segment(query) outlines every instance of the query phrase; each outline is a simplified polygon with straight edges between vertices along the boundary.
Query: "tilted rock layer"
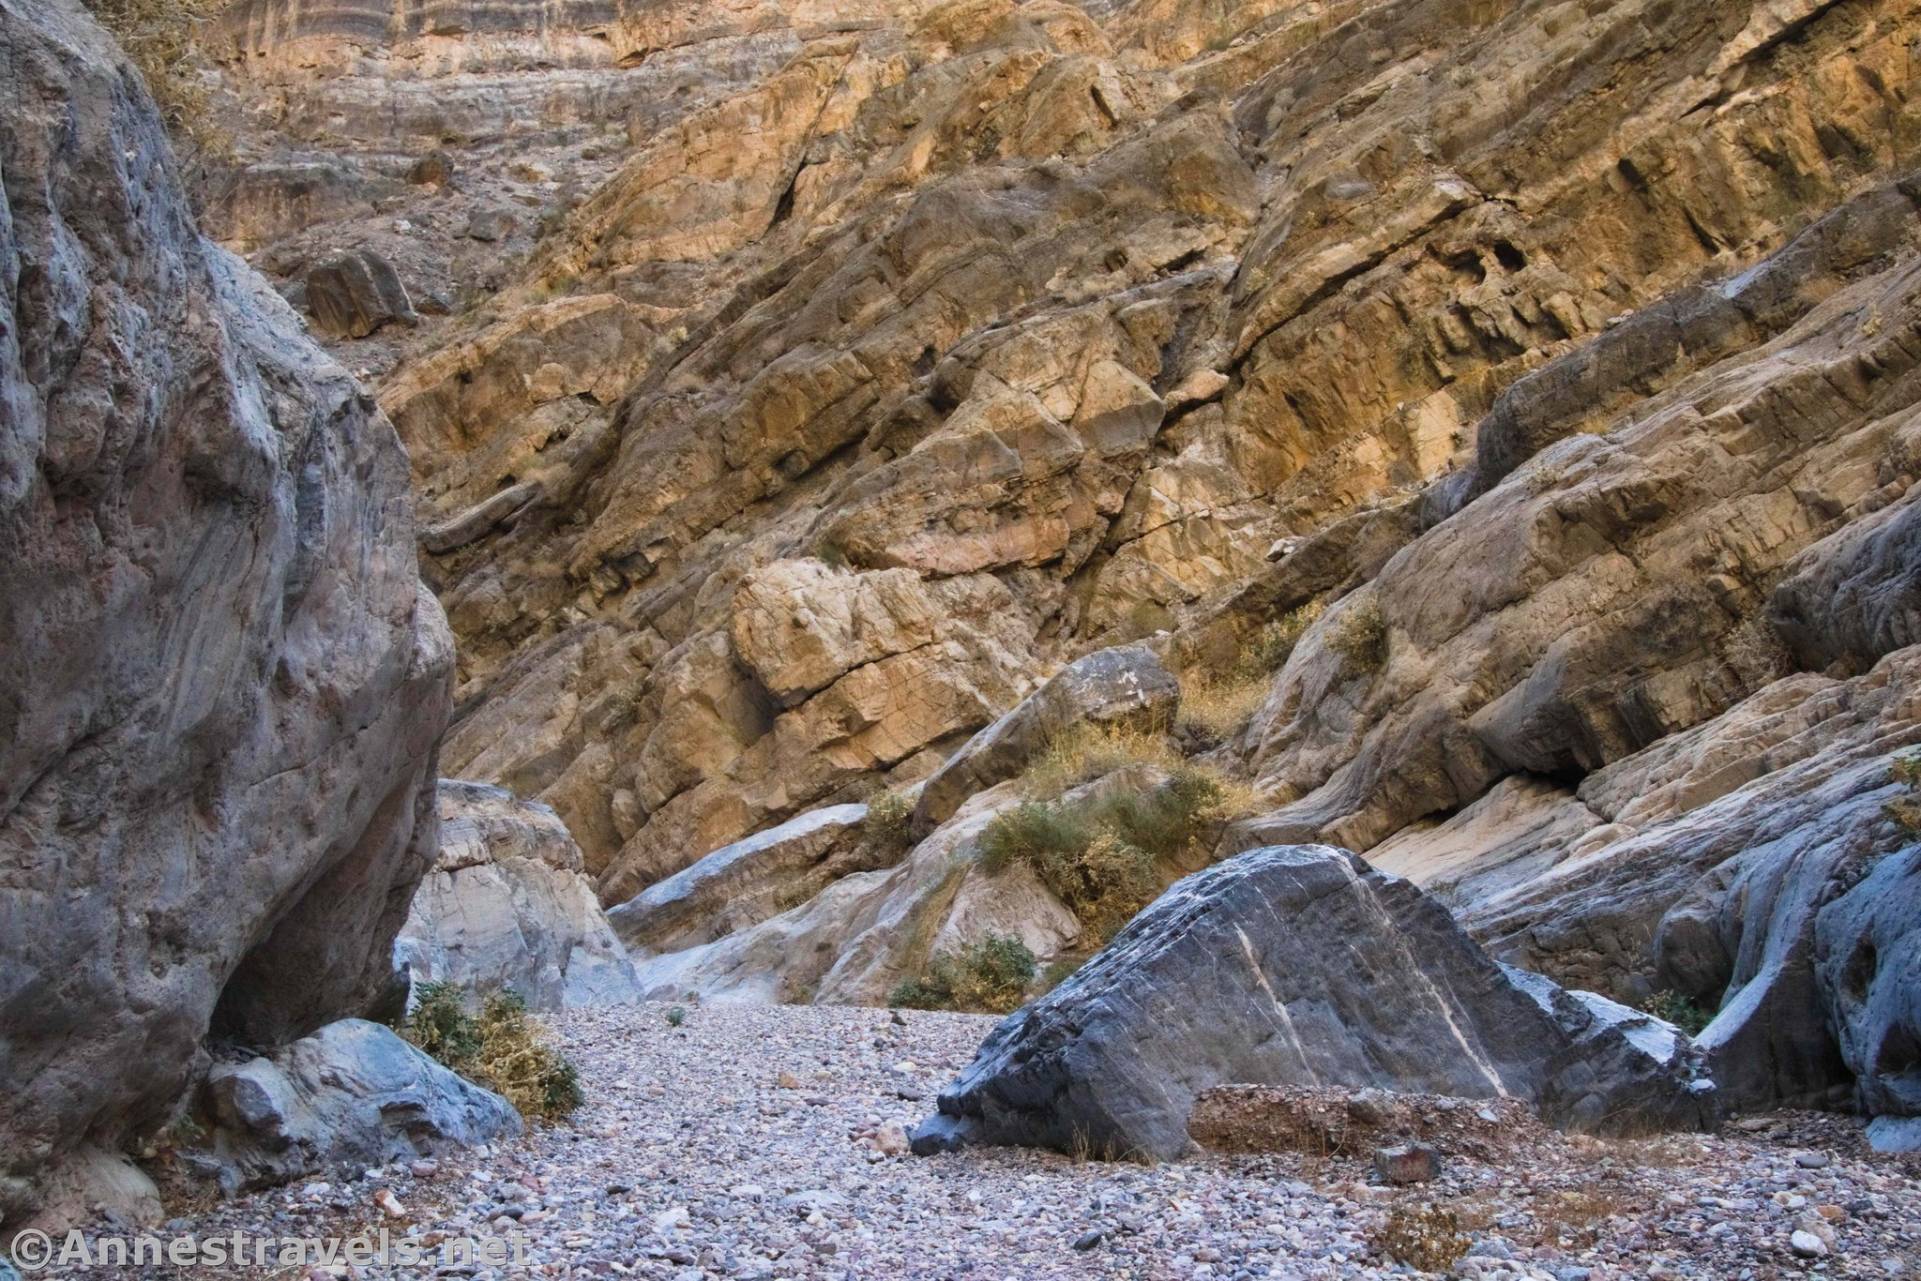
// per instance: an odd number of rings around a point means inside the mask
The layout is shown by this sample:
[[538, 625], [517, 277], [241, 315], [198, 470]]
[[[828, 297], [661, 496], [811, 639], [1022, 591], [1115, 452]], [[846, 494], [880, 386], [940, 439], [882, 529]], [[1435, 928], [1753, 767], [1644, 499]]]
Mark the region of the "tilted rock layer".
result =
[[406, 459], [388, 421], [343, 370], [300, 335], [293, 316], [250, 270], [198, 234], [154, 107], [105, 34], [65, 0], [0, 2], [0, 173], [0, 653], [0, 1072], [0, 1213], [30, 1202], [33, 1171], [87, 1139], [108, 1145], [169, 1118], [207, 1033], [267, 1047], [362, 1008], [389, 980], [391, 941], [436, 847], [434, 747], [449, 714], [450, 640], [439, 608], [418, 582]]

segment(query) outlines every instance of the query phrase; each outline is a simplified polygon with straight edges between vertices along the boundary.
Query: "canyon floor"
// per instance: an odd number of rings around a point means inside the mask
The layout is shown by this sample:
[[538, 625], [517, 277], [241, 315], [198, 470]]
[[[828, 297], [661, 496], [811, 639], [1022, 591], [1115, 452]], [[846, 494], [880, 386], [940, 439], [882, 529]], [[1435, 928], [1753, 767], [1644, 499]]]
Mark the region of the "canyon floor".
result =
[[[1512, 1152], [1446, 1155], [1438, 1181], [1396, 1189], [1371, 1184], [1370, 1153], [1324, 1158], [1206, 1156], [1148, 1167], [1012, 1149], [972, 1150], [925, 1159], [897, 1154], [887, 1127], [918, 1121], [994, 1021], [987, 1017], [847, 1008], [725, 1005], [686, 1008], [674, 1027], [669, 1005], [647, 1004], [559, 1015], [552, 1027], [580, 1067], [588, 1101], [570, 1123], [537, 1129], [518, 1141], [416, 1167], [347, 1172], [209, 1207], [170, 1222], [169, 1234], [331, 1237], [388, 1229], [425, 1238], [522, 1234], [530, 1265], [506, 1270], [320, 1271], [311, 1276], [427, 1275], [674, 1278], [1337, 1278], [1419, 1274], [1382, 1258], [1371, 1243], [1393, 1213], [1433, 1202], [1452, 1210], [1471, 1249], [1450, 1274], [1464, 1278], [1861, 1277], [1921, 1276], [1921, 1194], [1915, 1161], [1870, 1154], [1850, 1119], [1789, 1112], [1734, 1122], [1722, 1136], [1602, 1141], [1545, 1133], [1515, 1134]], [[1832, 1239], [1821, 1257], [1801, 1258], [1790, 1243], [1799, 1222]], [[376, 1199], [390, 1190], [405, 1214], [389, 1216]]]

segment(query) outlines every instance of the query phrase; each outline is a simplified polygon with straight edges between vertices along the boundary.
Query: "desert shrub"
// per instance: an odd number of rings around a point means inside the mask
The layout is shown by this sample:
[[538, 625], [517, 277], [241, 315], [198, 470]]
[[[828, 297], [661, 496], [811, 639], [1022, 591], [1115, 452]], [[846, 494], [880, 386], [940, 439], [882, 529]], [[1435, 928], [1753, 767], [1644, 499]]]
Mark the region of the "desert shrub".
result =
[[1320, 602], [1310, 602], [1290, 611], [1281, 618], [1270, 623], [1252, 636], [1243, 647], [1233, 670], [1233, 675], [1240, 680], [1264, 680], [1284, 667], [1300, 639], [1325, 610]]
[[1641, 1006], [1643, 1011], [1674, 1025], [1691, 1038], [1699, 1035], [1713, 1019], [1715, 1013], [1705, 1009], [1687, 996], [1675, 991], [1662, 991], [1648, 998]]
[[1040, 990], [1044, 993], [1052, 990], [1072, 976], [1085, 963], [1086, 957], [1060, 957], [1049, 963], [1040, 976]]
[[1921, 754], [1911, 754], [1896, 758], [1891, 767], [1891, 778], [1908, 788], [1908, 795], [1889, 803], [1885, 808], [1888, 816], [1909, 836], [1921, 836]]
[[955, 952], [935, 954], [919, 976], [899, 983], [889, 996], [890, 1005], [921, 1009], [1005, 1013], [1020, 1006], [1036, 974], [1036, 957], [1018, 937], [990, 933]]
[[1329, 647], [1342, 657], [1347, 666], [1361, 672], [1377, 671], [1385, 662], [1387, 654], [1387, 625], [1377, 602], [1370, 597], [1352, 606], [1339, 617], [1328, 640]]
[[1098, 724], [1081, 722], [1055, 735], [1029, 764], [1022, 779], [1029, 794], [1044, 799], [1055, 797], [1079, 785], [1128, 766], [1145, 765], [1169, 770], [1181, 764], [1181, 755], [1160, 728], [1120, 724]]
[[1104, 942], [1160, 893], [1159, 860], [1192, 852], [1223, 812], [1228, 789], [1208, 771], [1179, 764], [1164, 784], [1148, 792], [1118, 791], [1074, 802], [1026, 802], [995, 817], [976, 842], [980, 864], [991, 874], [1019, 862], [1031, 867], [1050, 891], [1075, 914], [1096, 941]]
[[902, 794], [891, 790], [880, 793], [869, 800], [867, 811], [862, 823], [862, 834], [876, 847], [892, 851], [903, 851], [912, 844], [911, 826], [912, 808]]
[[574, 1065], [547, 1043], [543, 1029], [527, 1010], [524, 1000], [509, 989], [487, 995], [477, 1016], [469, 1011], [460, 988], [447, 982], [422, 985], [416, 1006], [402, 1030], [407, 1040], [448, 1068], [504, 1096], [522, 1115], [552, 1120], [570, 1114], [584, 1101]]
[[685, 1024], [687, 1017], [687, 1012], [684, 1007], [677, 1005], [670, 1008], [665, 1015], [666, 1021], [671, 1028], [679, 1028]]
[[1049, 802], [1026, 802], [998, 815], [985, 827], [977, 841], [978, 859], [987, 872], [996, 873], [1016, 863], [1023, 862], [1036, 866], [1046, 858], [1078, 856], [1092, 839], [1093, 833], [1079, 813], [1062, 804]]
[[1384, 1221], [1369, 1234], [1368, 1243], [1377, 1254], [1424, 1272], [1445, 1273], [1464, 1256], [1471, 1243], [1461, 1231], [1457, 1216], [1451, 1211], [1437, 1206], [1425, 1205], [1420, 1207], [1397, 1207], [1389, 1211]]
[[210, 152], [226, 151], [232, 140], [215, 122], [206, 88], [197, 75], [200, 30], [229, 0], [85, 0], [91, 13], [116, 39], [145, 80], [165, 122], [176, 137]]

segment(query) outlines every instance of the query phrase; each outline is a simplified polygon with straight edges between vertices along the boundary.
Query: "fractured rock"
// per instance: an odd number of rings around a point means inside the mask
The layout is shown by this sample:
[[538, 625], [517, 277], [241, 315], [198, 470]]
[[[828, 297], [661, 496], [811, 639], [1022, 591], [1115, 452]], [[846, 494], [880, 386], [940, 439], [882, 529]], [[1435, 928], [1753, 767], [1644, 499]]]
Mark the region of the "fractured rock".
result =
[[305, 303], [316, 325], [323, 333], [336, 338], [364, 338], [391, 322], [415, 326], [419, 320], [407, 291], [392, 263], [381, 255], [363, 248], [330, 255], [310, 268], [305, 278]]
[[939, 1098], [939, 1114], [916, 1132], [924, 1146], [955, 1139], [1173, 1158], [1188, 1149], [1187, 1117], [1199, 1092], [1224, 1083], [1395, 1088], [1483, 1099], [1519, 1098], [1535, 1105], [1552, 1124], [1597, 1131], [1701, 1126], [1713, 1119], [1715, 1102], [1682, 1035], [1650, 1016], [1595, 1010], [1585, 997], [1501, 967], [1478, 948], [1443, 909], [1406, 882], [1371, 869], [1355, 855], [1325, 847], [1273, 847], [1250, 852], [1177, 883], [1059, 988], [997, 1025], [968, 1069]]
[[519, 1133], [523, 1125], [517, 1111], [503, 1098], [455, 1075], [382, 1025], [344, 1019], [265, 1057], [215, 1066], [203, 1088], [213, 1120], [212, 1156], [220, 1168], [220, 1180], [229, 1192], [283, 1182], [343, 1161], [370, 1167], [406, 1161]]
[[518, 800], [502, 788], [444, 779], [437, 790], [442, 844], [433, 871], [422, 881], [395, 947], [396, 967], [405, 969], [412, 985], [447, 981], [476, 994], [511, 988], [534, 1010], [600, 1004], [639, 999], [631, 964], [602, 911], [576, 845], [557, 815], [548, 806]]

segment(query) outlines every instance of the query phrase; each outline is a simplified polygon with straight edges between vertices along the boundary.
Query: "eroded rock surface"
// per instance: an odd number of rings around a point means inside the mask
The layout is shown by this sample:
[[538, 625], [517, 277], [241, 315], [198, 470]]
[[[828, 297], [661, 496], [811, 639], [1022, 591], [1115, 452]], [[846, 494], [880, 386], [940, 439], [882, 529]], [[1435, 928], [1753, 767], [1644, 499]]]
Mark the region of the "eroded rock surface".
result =
[[985, 1041], [975, 1061], [939, 1098], [940, 1113], [915, 1132], [917, 1151], [977, 1140], [1170, 1159], [1188, 1150], [1188, 1115], [1199, 1093], [1222, 1083], [1370, 1087], [1533, 1103], [1551, 1123], [1590, 1131], [1699, 1126], [1715, 1115], [1714, 1094], [1683, 1035], [1657, 1019], [1498, 965], [1474, 944], [1439, 904], [1345, 852], [1325, 847], [1277, 847], [1250, 852], [1178, 883], [1061, 987], [1005, 1020]]
[[501, 788], [443, 779], [438, 788], [441, 845], [434, 868], [421, 883], [395, 947], [396, 967], [406, 969], [412, 986], [447, 981], [475, 994], [511, 989], [536, 1010], [638, 999], [631, 963], [609, 924], [582, 866], [580, 851], [551, 808], [518, 800]]
[[205, 1086], [206, 1106], [213, 1120], [209, 1151], [227, 1191], [277, 1184], [342, 1163], [378, 1167], [520, 1133], [522, 1119], [507, 1100], [459, 1077], [379, 1024], [343, 1019], [264, 1057], [214, 1067]]
[[171, 1119], [208, 1031], [269, 1047], [364, 1008], [389, 979], [391, 942], [438, 841], [432, 797], [436, 745], [450, 711], [451, 643], [439, 608], [419, 584], [406, 458], [387, 420], [342, 369], [301, 336], [292, 313], [248, 268], [198, 235], [153, 105], [106, 35], [65, 0], [0, 2], [0, 172], [0, 620], [0, 1063], [0, 1214], [32, 1204], [35, 1170], [91, 1141], [108, 1150]]

